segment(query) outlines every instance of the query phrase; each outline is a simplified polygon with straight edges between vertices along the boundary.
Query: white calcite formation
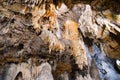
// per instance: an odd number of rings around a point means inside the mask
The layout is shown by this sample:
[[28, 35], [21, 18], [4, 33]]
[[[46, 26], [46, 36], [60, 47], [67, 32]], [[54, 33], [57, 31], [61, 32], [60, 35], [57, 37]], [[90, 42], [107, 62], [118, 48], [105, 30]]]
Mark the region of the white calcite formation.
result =
[[[105, 0], [99, 1], [101, 0], [93, 0], [88, 2], [87, 0], [81, 1], [83, 0], [4, 0], [0, 0], [0, 80], [120, 80], [120, 22], [120, 12], [117, 8], [119, 1], [115, 4], [114, 1]], [[113, 7], [110, 7], [110, 3], [114, 3]], [[103, 6], [104, 3], [107, 6]]]

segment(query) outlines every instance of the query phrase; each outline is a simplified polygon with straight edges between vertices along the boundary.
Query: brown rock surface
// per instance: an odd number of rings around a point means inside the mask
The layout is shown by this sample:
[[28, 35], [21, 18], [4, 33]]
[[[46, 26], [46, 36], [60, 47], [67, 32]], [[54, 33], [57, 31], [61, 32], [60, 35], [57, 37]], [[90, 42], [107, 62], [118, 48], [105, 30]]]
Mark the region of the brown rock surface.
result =
[[[120, 76], [119, 72], [115, 67], [116, 64], [113, 60], [120, 59], [120, 9], [119, 0], [109, 1], [111, 0], [53, 0], [0, 0], [0, 80], [101, 80], [119, 80]], [[110, 71], [115, 75], [117, 76], [111, 76]], [[110, 5], [113, 4], [113, 7]]]

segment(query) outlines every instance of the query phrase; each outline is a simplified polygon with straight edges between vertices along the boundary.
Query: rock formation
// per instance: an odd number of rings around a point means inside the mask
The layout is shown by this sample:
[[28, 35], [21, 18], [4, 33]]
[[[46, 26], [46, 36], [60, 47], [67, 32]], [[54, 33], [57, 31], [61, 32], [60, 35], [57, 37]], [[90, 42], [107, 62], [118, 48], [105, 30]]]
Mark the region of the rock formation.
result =
[[119, 63], [120, 55], [120, 0], [112, 0], [114, 1], [106, 0], [0, 0], [0, 80], [120, 80], [120, 65]]

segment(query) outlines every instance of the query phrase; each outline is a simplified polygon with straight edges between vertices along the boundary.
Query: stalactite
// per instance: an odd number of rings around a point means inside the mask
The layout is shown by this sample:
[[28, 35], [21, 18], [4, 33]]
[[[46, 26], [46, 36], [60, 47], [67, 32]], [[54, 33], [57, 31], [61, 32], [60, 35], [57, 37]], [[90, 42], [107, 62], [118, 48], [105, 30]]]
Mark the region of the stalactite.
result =
[[109, 1], [111, 0], [0, 0], [0, 80], [119, 80], [120, 78], [119, 70], [120, 48], [120, 40], [119, 42], [120, 36], [120, 10], [119, 6], [120, 0]]

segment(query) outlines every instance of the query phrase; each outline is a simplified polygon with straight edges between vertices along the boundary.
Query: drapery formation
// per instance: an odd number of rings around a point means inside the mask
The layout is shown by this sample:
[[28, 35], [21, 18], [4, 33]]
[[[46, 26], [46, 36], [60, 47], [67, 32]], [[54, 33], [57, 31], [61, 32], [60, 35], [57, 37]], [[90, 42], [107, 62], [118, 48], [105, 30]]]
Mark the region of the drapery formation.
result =
[[[120, 36], [120, 12], [118, 3], [120, 3], [119, 0], [110, 1], [108, 0], [80, 0], [82, 1], [76, 0], [1, 0], [0, 3], [0, 79], [3, 80], [61, 80], [101, 80], [101, 79], [105, 80], [109, 80], [120, 79], [119, 70], [120, 65], [115, 63], [116, 59], [120, 60], [120, 40], [119, 42]], [[111, 76], [110, 71], [115, 75], [117, 76]], [[110, 5], [113, 4], [113, 7]]]

